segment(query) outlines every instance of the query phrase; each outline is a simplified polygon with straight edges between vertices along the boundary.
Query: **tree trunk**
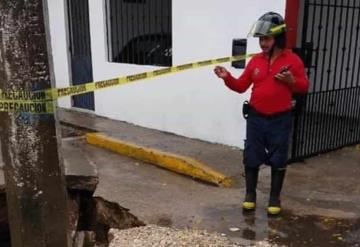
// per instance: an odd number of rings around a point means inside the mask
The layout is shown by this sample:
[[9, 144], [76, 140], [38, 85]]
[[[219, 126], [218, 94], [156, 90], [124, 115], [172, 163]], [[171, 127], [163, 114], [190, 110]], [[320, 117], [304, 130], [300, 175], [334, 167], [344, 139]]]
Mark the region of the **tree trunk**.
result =
[[[65, 182], [62, 164], [58, 151], [59, 137], [56, 130], [56, 119], [54, 114], [40, 114], [1, 112], [0, 117], [0, 131], [1, 145], [4, 167], [9, 219], [10, 223], [12, 247], [70, 247], [67, 229], [68, 220], [67, 211]], [[36, 90], [50, 88], [54, 80], [52, 81], [50, 47], [47, 43], [48, 23], [47, 2], [40, 0], [0, 0], [0, 89], [5, 90]]]

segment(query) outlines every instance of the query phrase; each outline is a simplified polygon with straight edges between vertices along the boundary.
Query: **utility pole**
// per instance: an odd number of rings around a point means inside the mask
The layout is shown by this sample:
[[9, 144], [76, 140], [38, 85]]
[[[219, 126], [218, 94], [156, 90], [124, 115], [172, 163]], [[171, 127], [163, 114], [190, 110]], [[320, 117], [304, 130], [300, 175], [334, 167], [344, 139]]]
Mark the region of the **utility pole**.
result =
[[[43, 114], [0, 112], [0, 132], [2, 155], [5, 166], [4, 170], [11, 235], [12, 247], [69, 247], [68, 222], [65, 179], [62, 160], [59, 156], [58, 147], [60, 140], [56, 130], [56, 117], [53, 113]], [[5, 91], [37, 90], [49, 88], [54, 85], [51, 54], [47, 0], [0, 0], [0, 88]]]

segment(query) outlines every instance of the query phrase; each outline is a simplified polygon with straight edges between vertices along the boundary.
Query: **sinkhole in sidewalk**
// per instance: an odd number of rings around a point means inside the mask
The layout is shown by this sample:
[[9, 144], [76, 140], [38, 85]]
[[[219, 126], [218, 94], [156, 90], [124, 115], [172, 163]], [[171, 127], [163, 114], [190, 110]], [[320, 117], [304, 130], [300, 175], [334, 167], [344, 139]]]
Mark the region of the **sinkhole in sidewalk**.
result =
[[[87, 246], [108, 246], [110, 241], [108, 235], [110, 229], [126, 229], [134, 227], [144, 226], [145, 224], [136, 217], [130, 213], [128, 209], [122, 207], [116, 203], [111, 202], [99, 197], [93, 197], [87, 193], [76, 191], [70, 191], [68, 197], [69, 230], [72, 242], [72, 246], [80, 247]], [[0, 247], [11, 247], [11, 242], [9, 226], [7, 214], [6, 197], [5, 193], [0, 193]]]

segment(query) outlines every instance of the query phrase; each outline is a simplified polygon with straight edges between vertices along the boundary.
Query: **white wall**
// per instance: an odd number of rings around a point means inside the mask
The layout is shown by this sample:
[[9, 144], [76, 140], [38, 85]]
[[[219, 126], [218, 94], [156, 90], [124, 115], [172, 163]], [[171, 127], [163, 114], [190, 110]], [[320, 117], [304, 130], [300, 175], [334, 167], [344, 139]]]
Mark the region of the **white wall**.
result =
[[[65, 20], [65, 16], [66, 14], [65, 9], [64, 0], [48, 0], [49, 15], [52, 52], [54, 63], [54, 69], [56, 84], [57, 87], [65, 87], [69, 86], [70, 76], [68, 58], [68, 52], [66, 38], [67, 26]], [[58, 104], [63, 107], [69, 108], [71, 105], [70, 97], [58, 99]]]
[[[116, 88], [106, 89], [95, 92], [95, 113], [99, 115], [136, 124], [142, 126], [170, 132], [193, 138], [240, 147], [242, 148], [245, 135], [245, 123], [241, 113], [242, 102], [249, 97], [249, 92], [243, 95], [235, 93], [227, 89], [221, 80], [216, 78], [212, 71], [214, 66], [209, 66], [201, 69], [191, 70], [130, 84]], [[245, 38], [253, 22], [264, 13], [268, 11], [276, 11], [284, 15], [285, 5], [285, 0], [229, 0], [225, 1], [217, 0], [173, 0], [173, 64], [175, 65], [194, 61], [231, 55], [232, 38]], [[94, 0], [89, 0], [91, 36], [94, 80], [110, 78], [121, 75], [126, 75], [156, 69], [159, 67], [111, 63], [107, 62], [104, 5], [104, 1]], [[53, 44], [54, 49], [59, 49], [54, 54], [58, 86], [62, 86], [69, 72], [66, 64], [64, 38], [58, 39], [65, 31], [64, 17], [63, 13], [57, 13], [52, 24], [54, 29]], [[59, 9], [63, 1], [55, 0], [50, 0], [50, 16]], [[250, 38], [248, 45], [248, 52], [259, 51], [256, 39]], [[232, 69], [229, 64], [224, 65], [233, 72], [237, 77], [241, 71]], [[61, 106], [69, 107], [68, 102], [61, 102]]]

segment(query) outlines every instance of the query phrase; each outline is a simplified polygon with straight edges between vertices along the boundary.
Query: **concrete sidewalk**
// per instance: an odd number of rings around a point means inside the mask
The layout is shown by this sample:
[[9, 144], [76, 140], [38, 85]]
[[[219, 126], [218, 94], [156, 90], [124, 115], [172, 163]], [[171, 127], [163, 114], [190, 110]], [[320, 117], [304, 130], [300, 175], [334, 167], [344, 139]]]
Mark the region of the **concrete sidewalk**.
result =
[[[270, 169], [265, 166], [261, 167], [257, 193], [257, 208], [253, 215], [242, 214], [241, 202], [245, 193], [241, 150], [226, 146], [199, 141], [100, 117], [90, 114], [59, 109], [59, 118], [61, 122], [68, 125], [68, 137], [74, 132], [76, 137], [87, 132], [99, 131], [109, 139], [119, 140], [124, 143], [129, 143], [151, 152], [156, 149], [157, 154], [162, 153], [172, 157], [179, 156], [179, 162], [183, 159], [192, 159], [234, 180], [235, 184], [230, 188], [223, 188], [209, 185], [148, 164], [87, 144], [84, 137], [69, 138], [63, 139], [62, 150], [65, 160], [66, 173], [68, 177], [80, 175], [84, 182], [83, 186], [92, 190], [93, 186], [88, 187], [88, 182], [92, 181], [91, 185], [98, 183], [95, 194], [130, 209], [138, 217], [147, 223], [184, 228], [194, 228], [223, 233], [235, 241], [255, 241], [270, 240], [283, 246], [338, 247], [359, 246], [360, 240], [360, 150], [354, 146], [345, 148], [308, 159], [304, 162], [291, 164], [288, 168], [282, 195], [283, 214], [278, 218], [272, 219], [267, 216], [266, 209], [270, 188]], [[0, 170], [0, 190], [4, 187], [1, 169]], [[235, 227], [240, 230], [236, 231], [229, 230]], [[85, 132], [78, 128], [85, 128]]]
[[242, 152], [238, 149], [223, 145], [210, 143], [194, 139], [187, 138], [151, 129], [144, 128], [127, 123], [97, 116], [91, 114], [74, 111], [59, 109], [59, 118], [62, 123], [84, 128], [99, 133], [93, 134], [88, 134], [87, 139], [88, 143], [108, 149], [133, 158], [159, 166], [166, 169], [170, 170], [211, 183], [226, 187], [233, 186], [235, 182], [240, 175], [242, 160]]
[[[137, 152], [136, 148], [142, 149], [150, 153], [155, 157], [160, 156], [154, 159], [155, 163], [160, 160], [162, 155], [171, 155], [180, 157], [180, 162], [184, 159], [191, 159], [197, 161], [200, 168], [205, 165], [205, 172], [214, 170], [217, 177], [207, 182], [216, 183], [216, 179], [230, 178], [234, 188], [244, 188], [242, 157], [242, 151], [228, 146], [205, 142], [155, 130], [144, 128], [127, 123], [97, 116], [92, 114], [75, 111], [71, 110], [59, 109], [59, 118], [62, 123], [79, 127], [92, 131], [100, 132], [103, 137], [98, 137], [101, 139], [110, 139], [121, 143], [130, 144], [135, 146], [134, 150], [127, 150], [123, 155], [135, 158], [132, 152]], [[358, 196], [360, 189], [360, 184], [357, 179], [360, 175], [360, 151], [355, 146], [338, 150], [330, 153], [307, 159], [302, 163], [295, 163], [288, 167], [287, 180], [291, 187], [285, 189], [285, 195], [288, 191], [290, 197], [295, 197], [301, 200], [308, 200], [309, 203], [315, 200], [332, 200], [336, 201], [341, 200], [346, 204], [346, 202], [356, 202], [360, 200]], [[270, 173], [266, 166], [263, 165], [259, 180], [259, 185], [265, 192], [269, 190], [270, 184]], [[195, 177], [196, 173], [189, 169], [187, 175]], [[355, 212], [360, 209], [357, 205]], [[149, 163], [145, 158], [145, 162]]]
[[[96, 194], [128, 207], [145, 222], [157, 224], [167, 224], [182, 228], [194, 226], [203, 229], [224, 233], [236, 241], [244, 238], [252, 240], [275, 239], [274, 242], [291, 246], [341, 247], [356, 246], [348, 243], [360, 243], [360, 182], [360, 151], [355, 146], [342, 149], [307, 159], [301, 163], [293, 163], [288, 168], [282, 196], [283, 215], [276, 219], [267, 218], [266, 208], [270, 187], [270, 169], [264, 165], [261, 169], [258, 186], [258, 207], [254, 215], [241, 215], [241, 203], [244, 193], [242, 151], [226, 146], [199, 141], [100, 117], [90, 114], [76, 112], [60, 109], [59, 118], [64, 123], [92, 131], [99, 131], [109, 139], [119, 140], [123, 143], [130, 143], [142, 148], [179, 156], [196, 160], [234, 180], [235, 184], [230, 188], [221, 188], [205, 184], [147, 164], [86, 144], [84, 140], [76, 143], [98, 168], [100, 176]], [[234, 226], [242, 230], [235, 232], [228, 230]]]

